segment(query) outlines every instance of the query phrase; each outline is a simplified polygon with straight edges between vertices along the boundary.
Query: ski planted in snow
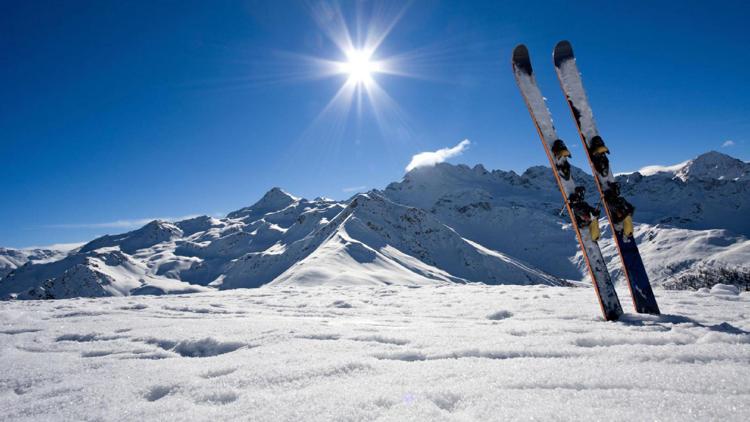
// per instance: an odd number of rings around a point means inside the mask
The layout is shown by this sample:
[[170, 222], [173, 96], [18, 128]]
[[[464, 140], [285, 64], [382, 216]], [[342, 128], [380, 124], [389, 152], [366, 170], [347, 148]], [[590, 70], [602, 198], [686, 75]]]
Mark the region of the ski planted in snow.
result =
[[527, 48], [523, 45], [519, 45], [513, 50], [512, 65], [515, 78], [546, 152], [556, 180], [578, 239], [584, 259], [588, 268], [603, 315], [606, 320], [617, 320], [623, 312], [597, 241], [598, 235], [598, 212], [584, 201], [584, 187], [575, 185], [568, 160], [571, 155], [563, 141], [558, 138], [548, 109], [534, 76]]
[[640, 313], [659, 314], [660, 312], [633, 234], [633, 226], [632, 215], [635, 208], [620, 195], [620, 190], [610, 167], [607, 155], [609, 151], [598, 131], [593, 118], [593, 114], [584, 89], [571, 44], [567, 41], [561, 41], [555, 47], [553, 55], [554, 66], [562, 89], [565, 94], [585, 149], [604, 208], [614, 233], [615, 242], [624, 268], [624, 272], [631, 294], [635, 310]]

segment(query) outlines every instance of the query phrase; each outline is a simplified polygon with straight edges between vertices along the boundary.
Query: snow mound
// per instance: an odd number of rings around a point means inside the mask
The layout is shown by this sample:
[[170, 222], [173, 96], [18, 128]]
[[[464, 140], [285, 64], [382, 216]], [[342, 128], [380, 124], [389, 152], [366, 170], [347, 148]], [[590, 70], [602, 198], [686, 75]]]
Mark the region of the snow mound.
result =
[[188, 339], [189, 340], [174, 341], [150, 338], [145, 340], [145, 343], [155, 345], [162, 349], [174, 352], [183, 357], [207, 357], [216, 356], [233, 352], [247, 345], [240, 342], [225, 342], [219, 341], [211, 337], [205, 338], [196, 340]]
[[719, 283], [714, 285], [710, 290], [710, 293], [714, 295], [723, 295], [736, 296], [740, 294], [738, 286], [724, 284]]

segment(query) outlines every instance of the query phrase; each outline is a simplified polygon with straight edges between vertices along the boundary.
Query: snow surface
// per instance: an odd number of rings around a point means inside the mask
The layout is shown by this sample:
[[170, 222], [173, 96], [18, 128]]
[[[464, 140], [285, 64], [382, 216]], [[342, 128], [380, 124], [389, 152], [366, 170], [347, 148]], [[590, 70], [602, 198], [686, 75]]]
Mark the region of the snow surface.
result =
[[723, 284], [698, 292], [657, 290], [662, 316], [626, 314], [621, 322], [603, 322], [594, 311], [595, 299], [592, 289], [539, 286], [444, 285], [417, 288], [401, 286], [298, 287], [286, 286], [181, 295], [0, 302], [0, 420], [272, 420], [277, 421], [382, 420], [557, 420], [668, 421], [701, 420], [744, 421], [750, 419], [750, 295]]

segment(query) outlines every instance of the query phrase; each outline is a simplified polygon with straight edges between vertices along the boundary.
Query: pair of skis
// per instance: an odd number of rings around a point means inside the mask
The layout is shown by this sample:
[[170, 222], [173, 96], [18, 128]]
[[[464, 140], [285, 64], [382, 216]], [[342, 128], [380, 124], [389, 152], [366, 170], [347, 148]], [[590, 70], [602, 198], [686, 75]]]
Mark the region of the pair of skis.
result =
[[[633, 235], [632, 215], [634, 208], [620, 195], [619, 187], [609, 167], [608, 150], [597, 130], [577, 66], [571, 44], [565, 40], [556, 45], [553, 57], [556, 72], [577, 126], [606, 213], [614, 233], [615, 242], [624, 268], [635, 310], [640, 313], [660, 314], [659, 309]], [[521, 44], [513, 50], [512, 63], [515, 78], [542, 141], [557, 183], [563, 197], [586, 262], [604, 318], [608, 320], [617, 320], [623, 312], [597, 241], [599, 236], [598, 223], [599, 212], [584, 201], [585, 190], [572, 179], [569, 160], [571, 155], [564, 142], [558, 138], [550, 113], [536, 81], [527, 48]]]

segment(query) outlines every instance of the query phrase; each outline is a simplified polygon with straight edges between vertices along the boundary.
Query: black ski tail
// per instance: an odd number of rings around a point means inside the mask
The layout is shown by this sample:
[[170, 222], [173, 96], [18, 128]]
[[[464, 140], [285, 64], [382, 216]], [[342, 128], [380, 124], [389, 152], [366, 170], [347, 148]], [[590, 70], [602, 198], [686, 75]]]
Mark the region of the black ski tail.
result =
[[574, 55], [571, 43], [566, 40], [564, 40], [557, 43], [554, 49], [553, 56], [554, 63], [555, 67], [559, 67], [564, 62], [575, 58]]
[[526, 46], [522, 44], [520, 44], [514, 48], [512, 57], [512, 61], [515, 67], [529, 75], [533, 74], [533, 70], [530, 59], [529, 52]]

